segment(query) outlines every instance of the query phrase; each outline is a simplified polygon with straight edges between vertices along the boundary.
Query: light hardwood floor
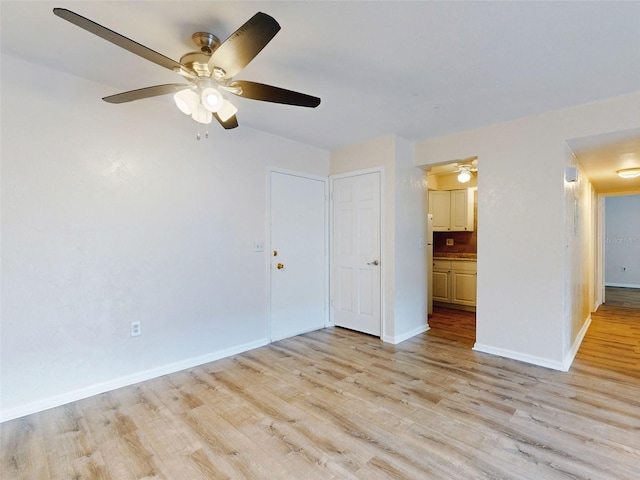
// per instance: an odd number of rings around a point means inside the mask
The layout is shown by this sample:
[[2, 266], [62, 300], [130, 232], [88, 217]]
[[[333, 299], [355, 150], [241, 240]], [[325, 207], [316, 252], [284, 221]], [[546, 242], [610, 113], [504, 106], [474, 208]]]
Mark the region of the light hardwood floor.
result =
[[640, 308], [640, 288], [607, 287], [605, 287], [605, 303], [609, 305], [624, 306], [634, 308]]
[[570, 372], [558, 372], [472, 351], [473, 314], [438, 310], [431, 331], [395, 346], [381, 343], [379, 339], [338, 328], [323, 330], [285, 340], [246, 353], [5, 423], [1, 427], [1, 479], [215, 479], [219, 478], [282, 479], [639, 479], [640, 468], [640, 319], [636, 310], [604, 306], [593, 317], [593, 322]]

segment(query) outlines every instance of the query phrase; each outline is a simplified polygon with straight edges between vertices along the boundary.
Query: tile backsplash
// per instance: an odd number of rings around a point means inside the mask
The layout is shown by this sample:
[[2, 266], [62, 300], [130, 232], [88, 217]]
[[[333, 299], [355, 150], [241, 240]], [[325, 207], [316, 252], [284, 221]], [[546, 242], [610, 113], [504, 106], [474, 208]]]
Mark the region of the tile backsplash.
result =
[[[433, 246], [434, 253], [477, 253], [477, 231], [471, 232], [433, 232]], [[454, 240], [454, 245], [450, 246], [446, 245], [446, 239], [450, 238]]]

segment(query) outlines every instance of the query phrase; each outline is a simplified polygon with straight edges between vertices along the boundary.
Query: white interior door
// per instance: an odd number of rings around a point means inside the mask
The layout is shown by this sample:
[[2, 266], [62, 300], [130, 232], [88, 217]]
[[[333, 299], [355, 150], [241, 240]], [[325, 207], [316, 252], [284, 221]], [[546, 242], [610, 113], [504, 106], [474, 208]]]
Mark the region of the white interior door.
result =
[[270, 259], [270, 340], [274, 341], [325, 327], [327, 320], [327, 302], [328, 298], [327, 223], [326, 196], [327, 180], [271, 171], [270, 176]]
[[381, 208], [380, 172], [373, 172], [332, 180], [332, 227], [332, 253], [333, 317], [335, 325], [378, 336], [381, 334], [381, 269], [380, 265], [381, 255]]

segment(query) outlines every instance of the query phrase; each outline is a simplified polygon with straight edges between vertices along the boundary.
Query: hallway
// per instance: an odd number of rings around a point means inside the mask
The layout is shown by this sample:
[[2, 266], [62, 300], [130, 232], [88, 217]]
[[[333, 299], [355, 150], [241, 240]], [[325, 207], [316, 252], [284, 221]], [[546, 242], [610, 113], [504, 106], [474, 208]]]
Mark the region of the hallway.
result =
[[627, 381], [631, 379], [640, 379], [640, 309], [608, 305], [604, 304], [596, 312], [592, 313], [592, 322], [575, 359], [571, 368], [572, 372], [586, 373], [595, 378], [600, 377], [604, 379], [618, 378], [622, 381]]

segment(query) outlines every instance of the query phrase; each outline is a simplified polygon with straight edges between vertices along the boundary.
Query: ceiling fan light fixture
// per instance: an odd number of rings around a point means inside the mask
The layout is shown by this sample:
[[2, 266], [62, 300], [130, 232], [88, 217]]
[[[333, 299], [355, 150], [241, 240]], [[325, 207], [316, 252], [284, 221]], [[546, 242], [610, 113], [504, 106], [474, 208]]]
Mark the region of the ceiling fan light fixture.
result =
[[199, 123], [205, 124], [209, 124], [212, 122], [213, 116], [212, 112], [206, 109], [202, 104], [198, 104], [196, 109], [191, 115], [194, 120]]
[[215, 88], [211, 87], [207, 87], [202, 91], [201, 98], [202, 105], [210, 112], [216, 112], [220, 111], [223, 107], [224, 98], [223, 98], [221, 93]]
[[224, 99], [222, 106], [217, 113], [218, 117], [222, 122], [226, 122], [228, 120], [237, 113], [237, 108], [228, 100]]
[[640, 167], [637, 167], [633, 168], [628, 168], [619, 170], [618, 169], [616, 173], [622, 178], [628, 179], [633, 178], [640, 177]]
[[471, 177], [471, 173], [465, 168], [462, 168], [462, 169], [457, 177], [458, 182], [462, 183], [466, 183], [470, 181]]
[[197, 94], [193, 90], [185, 89], [178, 92], [174, 95], [174, 101], [176, 105], [184, 114], [188, 115], [192, 115], [197, 109], [199, 101]]

